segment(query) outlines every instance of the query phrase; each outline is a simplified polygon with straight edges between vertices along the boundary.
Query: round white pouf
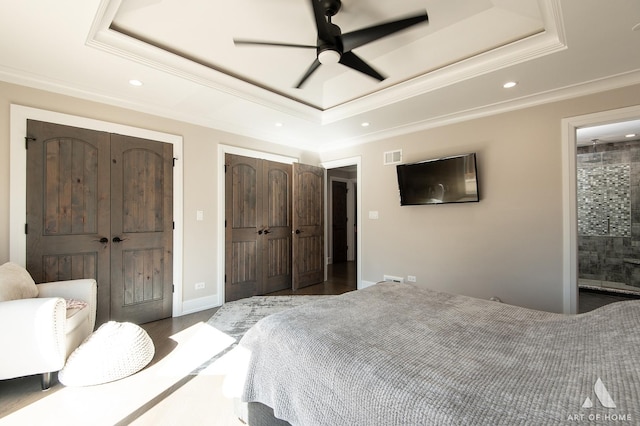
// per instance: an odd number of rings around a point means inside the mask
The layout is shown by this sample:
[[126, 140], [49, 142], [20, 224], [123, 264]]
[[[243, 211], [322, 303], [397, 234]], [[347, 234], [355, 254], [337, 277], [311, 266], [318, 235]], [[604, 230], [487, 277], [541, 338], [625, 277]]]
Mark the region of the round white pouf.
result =
[[152, 340], [142, 328], [132, 323], [121, 323], [112, 321], [102, 325], [83, 342], [69, 357], [63, 369], [58, 372], [58, 380], [66, 386], [91, 386], [118, 380], [138, 372], [152, 360], [155, 350]]

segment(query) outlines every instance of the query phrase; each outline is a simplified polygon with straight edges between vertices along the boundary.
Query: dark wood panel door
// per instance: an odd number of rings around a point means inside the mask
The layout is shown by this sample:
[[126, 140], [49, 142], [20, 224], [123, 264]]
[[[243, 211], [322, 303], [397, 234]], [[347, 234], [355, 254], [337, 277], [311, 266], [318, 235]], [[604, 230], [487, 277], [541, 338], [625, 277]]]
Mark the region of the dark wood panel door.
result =
[[112, 320], [142, 323], [171, 316], [172, 308], [173, 194], [172, 145], [55, 124], [28, 120], [27, 183], [27, 268], [37, 282], [86, 278], [95, 278], [98, 284], [97, 312], [96, 325]]
[[226, 154], [225, 203], [226, 229], [225, 236], [225, 302], [286, 289], [291, 287], [291, 208], [292, 174], [290, 165], [237, 155]]
[[346, 182], [336, 181], [332, 181], [332, 195], [331, 193], [332, 204], [332, 263], [339, 263], [347, 261], [347, 252], [348, 248], [347, 241], [347, 186]]
[[27, 218], [27, 242], [26, 267], [37, 283], [84, 278], [95, 278], [98, 284], [97, 325], [109, 320], [110, 268], [110, 184], [109, 177], [110, 137], [108, 133], [31, 120], [27, 120]]
[[170, 317], [172, 313], [173, 261], [173, 148], [171, 144], [114, 134], [111, 138], [111, 285], [111, 318], [115, 320], [142, 323]]
[[262, 215], [262, 223], [261, 248], [264, 275], [263, 280], [262, 293], [264, 294], [291, 288], [291, 204], [292, 182], [292, 165], [268, 161], [264, 160], [263, 164], [262, 193], [263, 202]]
[[293, 202], [292, 206], [294, 235], [293, 236], [293, 272], [292, 281], [294, 290], [324, 281], [324, 169], [304, 164], [293, 163]]
[[259, 229], [261, 218], [258, 212], [262, 210], [262, 199], [259, 195], [259, 179], [261, 179], [261, 161], [254, 158], [226, 154], [225, 161], [225, 272], [225, 302], [253, 296], [261, 293], [261, 284], [263, 263], [259, 259]]

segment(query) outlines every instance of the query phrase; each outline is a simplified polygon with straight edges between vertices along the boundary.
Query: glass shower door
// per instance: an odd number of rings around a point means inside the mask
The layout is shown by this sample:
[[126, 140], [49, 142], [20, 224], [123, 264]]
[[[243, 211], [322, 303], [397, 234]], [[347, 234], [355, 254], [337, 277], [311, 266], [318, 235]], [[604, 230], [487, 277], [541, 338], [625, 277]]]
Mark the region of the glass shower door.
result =
[[598, 288], [621, 291], [640, 291], [640, 287], [634, 287], [634, 275], [640, 276], [640, 256], [635, 254], [637, 250], [632, 237], [632, 207], [635, 201], [632, 197], [632, 156], [628, 149], [618, 149], [608, 145], [609, 151], [578, 154], [578, 219], [579, 251], [579, 287]]

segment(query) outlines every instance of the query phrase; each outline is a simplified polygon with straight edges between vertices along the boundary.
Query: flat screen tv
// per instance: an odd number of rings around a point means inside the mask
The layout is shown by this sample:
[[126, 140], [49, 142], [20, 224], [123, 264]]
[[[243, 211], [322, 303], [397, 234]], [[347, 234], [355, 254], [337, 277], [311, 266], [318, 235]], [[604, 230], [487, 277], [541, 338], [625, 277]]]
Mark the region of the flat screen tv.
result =
[[397, 165], [397, 173], [401, 205], [417, 205], [455, 203], [478, 202], [479, 198], [477, 179], [476, 158], [475, 153], [423, 161], [416, 163]]

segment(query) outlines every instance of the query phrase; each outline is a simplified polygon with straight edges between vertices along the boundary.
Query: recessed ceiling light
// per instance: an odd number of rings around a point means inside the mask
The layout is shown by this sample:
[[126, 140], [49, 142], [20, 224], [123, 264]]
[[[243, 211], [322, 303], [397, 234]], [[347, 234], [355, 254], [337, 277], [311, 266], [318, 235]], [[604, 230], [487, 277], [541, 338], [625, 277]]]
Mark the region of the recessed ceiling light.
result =
[[366, 127], [370, 126], [370, 123], [368, 122], [362, 122], [361, 125], [362, 127]]
[[512, 82], [508, 82], [503, 85], [504, 88], [512, 88], [516, 86], [517, 84], [517, 82], [510, 81]]
[[634, 133], [630, 134], [625, 135], [625, 137], [630, 138], [634, 137], [637, 135]]
[[143, 85], [142, 81], [135, 79], [129, 80], [129, 82], [130, 85], [138, 87]]

